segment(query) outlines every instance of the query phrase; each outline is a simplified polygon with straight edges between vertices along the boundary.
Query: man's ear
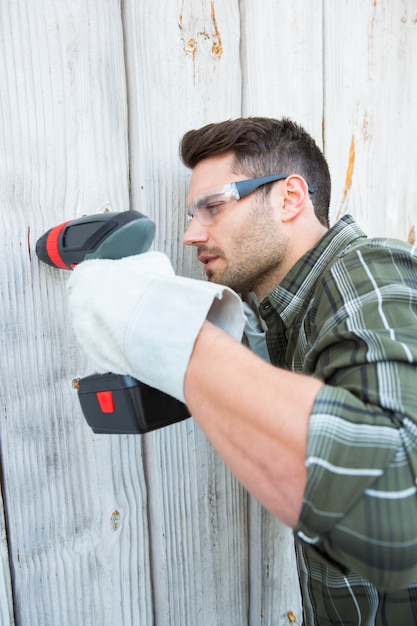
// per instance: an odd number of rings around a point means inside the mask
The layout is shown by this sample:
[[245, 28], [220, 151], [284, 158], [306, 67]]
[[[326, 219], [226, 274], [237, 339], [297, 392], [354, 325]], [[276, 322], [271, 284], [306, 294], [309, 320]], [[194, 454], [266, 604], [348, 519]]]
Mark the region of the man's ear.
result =
[[302, 211], [309, 196], [308, 187], [307, 182], [300, 176], [295, 174], [289, 176], [286, 180], [286, 189], [284, 197], [284, 204], [282, 208], [282, 213], [281, 218], [284, 223], [293, 219]]

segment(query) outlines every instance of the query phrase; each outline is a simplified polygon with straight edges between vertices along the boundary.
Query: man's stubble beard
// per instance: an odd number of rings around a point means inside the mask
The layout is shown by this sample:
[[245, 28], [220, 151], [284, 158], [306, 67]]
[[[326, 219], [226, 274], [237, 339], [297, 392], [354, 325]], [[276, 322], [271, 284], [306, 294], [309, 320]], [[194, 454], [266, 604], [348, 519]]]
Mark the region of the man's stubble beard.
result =
[[[258, 291], [265, 283], [275, 286], [273, 276], [278, 273], [286, 257], [288, 248], [288, 242], [283, 236], [271, 235], [273, 224], [271, 215], [272, 211], [264, 210], [271, 207], [263, 207], [264, 211], [255, 207], [236, 235], [233, 245], [228, 253], [229, 261], [224, 270], [218, 274], [214, 271], [208, 270], [206, 274], [209, 281], [225, 285], [240, 294]], [[216, 253], [220, 258], [225, 259], [222, 249], [217, 249]]]

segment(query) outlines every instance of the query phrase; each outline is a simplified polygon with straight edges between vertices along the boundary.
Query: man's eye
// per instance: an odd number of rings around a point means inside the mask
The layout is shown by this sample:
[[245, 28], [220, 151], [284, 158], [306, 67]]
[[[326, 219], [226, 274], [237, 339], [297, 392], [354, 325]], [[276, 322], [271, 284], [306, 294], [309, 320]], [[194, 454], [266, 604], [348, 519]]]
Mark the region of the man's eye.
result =
[[225, 203], [223, 202], [219, 202], [215, 203], [208, 204], [203, 208], [211, 215], [215, 215], [219, 213], [222, 209], [223, 208]]

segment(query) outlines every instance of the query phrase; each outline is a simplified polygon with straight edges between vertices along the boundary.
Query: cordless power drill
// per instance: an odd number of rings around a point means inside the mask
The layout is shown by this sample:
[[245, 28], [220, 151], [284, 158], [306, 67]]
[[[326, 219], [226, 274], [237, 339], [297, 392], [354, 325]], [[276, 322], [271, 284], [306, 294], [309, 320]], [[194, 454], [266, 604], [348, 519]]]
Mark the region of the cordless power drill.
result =
[[[191, 417], [186, 405], [178, 400], [127, 375], [108, 374], [95, 374], [74, 380], [74, 385], [77, 390], [82, 410], [87, 422], [95, 433], [110, 434], [142, 434]], [[52, 228], [39, 238], [36, 244], [36, 254], [41, 261], [55, 268], [70, 270], [85, 259], [117, 259], [146, 252], [152, 244], [155, 232], [155, 223], [137, 211], [126, 211], [118, 213], [112, 212], [96, 214], [65, 222]]]

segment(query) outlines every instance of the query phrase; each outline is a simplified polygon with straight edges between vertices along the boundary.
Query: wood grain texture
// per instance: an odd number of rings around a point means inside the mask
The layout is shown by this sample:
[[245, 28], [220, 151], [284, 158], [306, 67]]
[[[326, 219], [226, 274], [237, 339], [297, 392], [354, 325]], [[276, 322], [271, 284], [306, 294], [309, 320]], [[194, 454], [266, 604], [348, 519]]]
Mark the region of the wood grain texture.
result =
[[318, 143], [322, 146], [323, 96], [324, 91], [323, 78], [323, 9], [321, 0], [300, 0], [294, 3], [265, 0], [261, 3], [250, 0], [242, 0], [240, 4], [242, 12], [242, 115], [263, 115], [277, 118], [288, 117], [301, 124], [313, 135]]
[[[49, 1], [35, 3], [21, 0], [2, 3], [0, 26], [0, 80], [1, 84], [0, 151], [0, 277], [2, 305], [1, 330], [2, 385], [1, 390], [1, 460], [17, 623], [24, 626], [43, 625], [135, 623], [138, 614], [143, 615], [143, 623], [152, 623], [152, 610], [145, 481], [140, 438], [94, 436], [85, 423], [70, 381], [77, 375], [91, 373], [71, 331], [65, 305], [65, 274], [39, 264], [34, 251], [36, 239], [51, 226], [73, 217], [101, 211], [106, 207], [118, 210], [129, 208], [128, 176], [127, 113], [122, 25], [119, 2]], [[7, 601], [2, 599], [2, 612]]]
[[15, 625], [14, 616], [13, 599], [11, 575], [7, 533], [5, 521], [3, 499], [0, 493], [0, 624], [7, 626], [8, 625]]
[[[167, 2], [152, 3], [123, 2], [123, 13], [129, 101], [129, 143], [131, 186], [131, 206], [153, 217], [157, 231], [154, 248], [167, 252], [178, 274], [203, 277], [194, 251], [184, 248], [182, 237], [185, 227], [185, 203], [189, 174], [180, 162], [178, 155], [179, 141], [186, 130], [240, 114], [240, 27], [238, 2], [183, 1], [177, 3]], [[247, 495], [221, 461], [195, 423], [187, 421], [146, 436], [145, 449], [151, 526], [155, 621], [159, 625], [240, 625], [247, 621], [249, 597]]]
[[183, 246], [182, 237], [185, 227], [185, 203], [189, 173], [180, 162], [178, 156], [179, 142], [185, 131], [212, 122], [239, 115], [241, 106], [240, 31], [238, 1], [182, 0], [176, 3], [160, 0], [158, 4], [123, 0], [123, 13], [129, 105], [129, 136], [131, 191], [131, 207], [150, 215], [157, 223], [155, 246], [169, 255], [177, 272], [201, 278], [202, 272], [192, 251]]
[[[270, 0], [258, 4], [250, 0], [243, 0], [241, 4], [242, 14], [242, 111], [244, 115], [263, 115], [277, 118], [288, 117], [301, 124], [314, 136], [318, 144], [323, 148], [322, 133], [323, 99], [323, 61], [322, 2], [306, 0], [295, 3], [277, 3]], [[287, 613], [290, 609], [301, 624], [301, 601], [296, 567], [292, 531], [252, 501], [250, 511], [251, 545], [251, 574], [250, 624], [264, 624], [270, 626], [289, 624]]]
[[343, 0], [336, 4], [328, 1], [324, 3], [325, 70], [324, 74], [325, 96], [324, 116], [326, 153], [333, 176], [332, 220], [347, 212], [352, 213], [370, 236], [391, 236], [406, 240], [417, 220], [416, 177], [408, 174], [417, 169], [417, 154], [415, 148], [417, 136], [417, 87], [414, 79], [417, 54], [417, 6], [413, 0], [404, 0], [394, 3], [349, 1]]

